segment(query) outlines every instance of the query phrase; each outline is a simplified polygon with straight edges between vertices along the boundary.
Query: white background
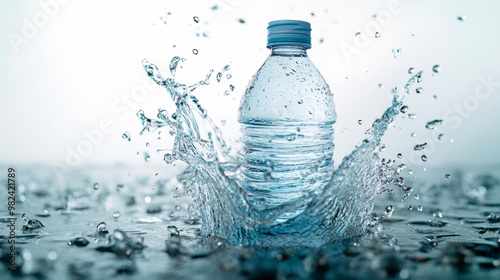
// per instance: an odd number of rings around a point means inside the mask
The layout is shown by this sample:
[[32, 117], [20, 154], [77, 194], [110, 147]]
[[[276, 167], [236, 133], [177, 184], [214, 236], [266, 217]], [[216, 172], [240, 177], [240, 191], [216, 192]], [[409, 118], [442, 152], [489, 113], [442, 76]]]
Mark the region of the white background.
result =
[[[394, 158], [397, 152], [409, 155], [415, 143], [429, 142], [433, 132], [424, 128], [426, 121], [454, 116], [453, 121], [445, 123], [440, 129], [446, 136], [444, 141], [434, 144], [435, 148], [426, 151], [428, 162], [415, 168], [432, 165], [463, 166], [491, 165], [500, 163], [499, 130], [500, 87], [496, 87], [487, 99], [480, 102], [463, 117], [453, 112], [454, 105], [470, 101], [482, 77], [500, 83], [500, 38], [498, 30], [500, 5], [498, 1], [396, 1], [397, 13], [391, 12], [390, 1], [257, 1], [251, 0], [187, 1], [47, 1], [0, 1], [0, 62], [2, 66], [0, 73], [0, 162], [10, 164], [65, 162], [69, 152], [85, 141], [84, 131], [95, 131], [103, 119], [110, 119], [113, 128], [80, 160], [79, 164], [144, 164], [137, 152], [150, 151], [153, 157], [152, 164], [161, 162], [161, 155], [153, 153], [155, 148], [169, 148], [165, 131], [160, 142], [157, 134], [139, 137], [140, 124], [134, 113], [143, 108], [148, 116], [155, 116], [158, 107], [173, 108], [165, 91], [158, 87], [147, 92], [147, 97], [130, 107], [121, 100], [142, 85], [146, 76], [141, 64], [143, 57], [156, 63], [167, 76], [169, 60], [175, 55], [187, 58], [183, 68], [178, 70], [178, 81], [189, 84], [201, 80], [210, 68], [219, 71], [230, 63], [232, 78], [198, 90], [196, 94], [216, 122], [227, 120], [223, 130], [233, 143], [238, 137], [237, 111], [240, 97], [252, 74], [256, 72], [269, 53], [265, 47], [268, 21], [279, 19], [299, 19], [311, 22], [313, 41], [310, 57], [330, 85], [335, 95], [337, 114], [335, 159], [337, 163], [363, 139], [365, 130], [391, 104], [391, 87], [402, 87], [409, 77], [409, 67], [424, 71], [422, 86], [425, 92], [417, 96], [413, 89], [406, 101], [411, 113], [417, 114], [417, 120], [401, 119], [385, 138], [388, 157]], [[381, 37], [376, 39], [369, 27], [388, 10], [391, 16], [384, 24], [374, 24]], [[358, 30], [369, 40], [362, 46], [355, 43]], [[48, 16], [41, 3], [59, 3]], [[355, 54], [347, 55], [341, 49], [347, 45], [357, 48]], [[132, 134], [132, 142], [127, 142], [120, 137], [125, 130]], [[227, 97], [222, 94], [231, 83], [236, 90]], [[432, 66], [439, 63], [443, 71], [433, 75]], [[401, 48], [401, 56], [394, 58], [391, 50]], [[36, 29], [24, 34], [27, 24], [34, 24]], [[113, 104], [129, 112], [112, 110]], [[457, 16], [466, 16], [466, 21], [457, 20]], [[193, 22], [193, 16], [199, 16], [199, 23]], [[199, 50], [198, 56], [191, 53], [194, 48]], [[147, 141], [152, 143], [150, 147], [144, 146]]]

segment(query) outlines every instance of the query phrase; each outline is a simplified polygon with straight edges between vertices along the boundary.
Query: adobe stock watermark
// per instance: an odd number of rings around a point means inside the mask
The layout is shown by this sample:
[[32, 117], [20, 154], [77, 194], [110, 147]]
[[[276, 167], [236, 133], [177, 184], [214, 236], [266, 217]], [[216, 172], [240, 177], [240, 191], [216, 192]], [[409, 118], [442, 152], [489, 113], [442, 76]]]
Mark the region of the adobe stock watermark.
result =
[[365, 48], [371, 44], [374, 39], [378, 38], [376, 34], [380, 34], [381, 30], [386, 27], [391, 23], [393, 16], [399, 14], [404, 9], [400, 4], [399, 0], [390, 0], [387, 5], [385, 9], [378, 11], [373, 19], [365, 24], [363, 29], [359, 28], [355, 28], [360, 31], [354, 35], [352, 43], [342, 42], [339, 46], [347, 62], [351, 63], [353, 55], [358, 55], [363, 51], [361, 50]]
[[219, 18], [219, 19], [224, 20], [225, 18], [225, 14], [232, 11], [244, 1], [242, 0], [216, 0], [214, 4], [213, 8], [216, 12]]
[[55, 17], [59, 12], [61, 8], [61, 5], [65, 5], [72, 0], [40, 0], [38, 3], [39, 9], [35, 12], [31, 18], [23, 17], [22, 19], [23, 23], [21, 29], [19, 33], [11, 32], [7, 35], [12, 48], [16, 54], [19, 53], [21, 45], [28, 44], [30, 40], [37, 36], [40, 29], [44, 27], [49, 23], [50, 19]]
[[[63, 163], [55, 161], [52, 164], [53, 169], [60, 180], [62, 179], [61, 174], [64, 172], [68, 172], [82, 163], [84, 159], [92, 153], [95, 148], [101, 144], [105, 136], [113, 132], [115, 128], [114, 121], [112, 118], [106, 117], [101, 119], [96, 127], [82, 130], [82, 139], [75, 144], [66, 146], [66, 155]], [[149, 77], [145, 77], [141, 85], [136, 86], [131, 89], [130, 93], [121, 95], [120, 98], [115, 99], [110, 105], [110, 110], [114, 113], [119, 120], [124, 120], [129, 117], [133, 110], [137, 108], [141, 102], [142, 102], [148, 97], [149, 93], [152, 89], [157, 89], [158, 85], [152, 81]]]
[[[500, 82], [493, 81], [492, 75], [488, 75], [487, 79], [481, 76], [478, 78], [479, 82], [472, 94], [466, 96], [461, 102], [453, 104], [453, 107], [443, 112], [442, 118], [444, 124], [455, 130], [459, 129], [462, 125], [464, 120], [469, 118], [473, 113], [479, 109], [481, 103], [489, 99], [496, 90], [496, 88], [500, 88]], [[415, 138], [415, 144], [420, 144], [427, 143], [426, 147], [421, 151], [412, 151], [403, 163], [407, 164], [408, 162], [415, 166], [421, 166], [424, 162], [421, 158], [423, 154], [427, 157], [435, 153], [437, 145], [447, 140], [446, 135], [440, 126], [438, 125], [432, 132], [429, 139], [429, 137], [422, 140]]]

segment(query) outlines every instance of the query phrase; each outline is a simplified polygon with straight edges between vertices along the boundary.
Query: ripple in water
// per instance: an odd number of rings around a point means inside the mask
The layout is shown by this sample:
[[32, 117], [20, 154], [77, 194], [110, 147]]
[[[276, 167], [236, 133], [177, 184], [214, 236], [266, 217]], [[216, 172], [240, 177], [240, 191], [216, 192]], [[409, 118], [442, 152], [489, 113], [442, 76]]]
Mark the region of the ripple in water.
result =
[[[210, 84], [211, 69], [205, 79], [192, 85], [186, 85], [175, 81], [175, 73], [180, 57], [174, 57], [170, 65], [170, 77], [164, 78], [156, 65], [144, 60], [143, 65], [149, 77], [167, 90], [177, 108], [171, 116], [165, 109], [159, 109], [156, 119], [147, 118], [142, 110], [137, 114], [142, 123], [144, 131], [153, 131], [161, 127], [169, 127], [174, 133], [174, 147], [164, 156], [166, 162], [170, 163], [177, 159], [185, 162], [190, 166], [177, 178], [184, 184], [197, 189], [196, 203], [202, 218], [201, 234], [205, 237], [217, 237], [225, 239], [234, 244], [275, 246], [292, 245], [319, 246], [336, 240], [355, 237], [361, 235], [366, 231], [375, 195], [384, 191], [386, 185], [399, 182], [398, 186], [402, 188], [407, 198], [413, 189], [403, 185], [404, 180], [398, 176], [403, 168], [391, 167], [393, 161], [380, 160], [379, 153], [383, 148], [381, 138], [400, 112], [405, 93], [421, 77], [422, 72], [415, 73], [404, 86], [405, 92], [393, 91], [392, 105], [375, 121], [367, 132], [368, 136], [361, 145], [344, 158], [340, 165], [333, 173], [330, 181], [319, 194], [305, 194], [311, 201], [300, 215], [279, 224], [274, 223], [276, 218], [297, 206], [293, 204], [282, 205], [278, 207], [258, 210], [247, 201], [248, 197], [241, 186], [239, 160], [229, 154], [230, 148], [224, 140], [221, 131], [207, 113], [193, 93], [198, 87]], [[196, 211], [191, 211], [187, 218], [191, 221], [198, 219]], [[171, 252], [175, 254], [178, 243], [171, 239]], [[202, 136], [200, 125], [209, 131], [207, 137]], [[392, 214], [392, 206], [386, 210], [386, 215]]]

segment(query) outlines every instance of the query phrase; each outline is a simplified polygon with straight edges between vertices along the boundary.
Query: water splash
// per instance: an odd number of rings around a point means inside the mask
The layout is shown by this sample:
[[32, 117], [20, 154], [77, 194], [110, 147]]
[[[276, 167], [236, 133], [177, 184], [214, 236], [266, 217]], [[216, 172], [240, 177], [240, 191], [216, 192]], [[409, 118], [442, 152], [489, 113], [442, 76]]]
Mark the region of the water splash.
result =
[[[179, 61], [179, 57], [174, 57], [170, 65], [171, 76], [165, 79], [156, 66], [144, 59], [143, 66], [148, 76], [169, 93], [177, 109], [170, 117], [165, 109], [159, 109], [157, 119], [149, 119], [141, 109], [137, 114], [143, 125], [141, 133], [167, 126], [174, 132], [174, 148], [163, 156], [168, 164], [178, 159], [190, 165], [178, 178], [181, 183], [197, 190], [196, 204], [203, 220], [201, 231], [202, 236], [223, 238], [235, 244], [276, 246], [289, 245], [319, 246], [335, 240], [358, 236], [365, 233], [375, 194], [389, 191], [385, 186], [394, 184], [402, 189], [406, 198], [411, 194], [412, 188], [404, 185], [404, 179], [398, 176], [403, 168], [392, 167], [393, 160], [380, 159], [379, 152], [383, 149], [381, 138], [401, 111], [403, 98], [413, 84], [421, 78], [422, 72], [413, 75], [404, 86], [404, 91], [393, 90], [392, 104], [372, 126], [367, 132], [368, 138], [349, 155], [345, 157], [339, 167], [332, 175], [330, 183], [318, 194], [310, 193], [304, 195], [310, 202], [301, 214], [280, 224], [272, 223], [281, 215], [296, 207], [293, 203], [273, 208], [258, 210], [248, 202], [248, 196], [240, 184], [240, 162], [229, 154], [230, 149], [223, 139], [221, 132], [192, 93], [201, 86], [209, 84], [213, 70], [210, 70], [205, 79], [190, 86], [175, 81], [175, 72]], [[187, 216], [190, 221], [198, 220], [197, 211], [190, 211]], [[199, 128], [201, 123], [208, 131], [207, 137], [203, 137]]]

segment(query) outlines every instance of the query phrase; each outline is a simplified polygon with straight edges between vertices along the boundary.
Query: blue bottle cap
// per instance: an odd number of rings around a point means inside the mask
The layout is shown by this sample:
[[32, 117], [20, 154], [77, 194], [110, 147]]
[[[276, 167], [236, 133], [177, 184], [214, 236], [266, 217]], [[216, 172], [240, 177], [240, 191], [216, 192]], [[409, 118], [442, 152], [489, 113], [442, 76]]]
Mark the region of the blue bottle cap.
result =
[[304, 21], [294, 20], [278, 20], [269, 22], [268, 27], [267, 48], [271, 49], [273, 47], [287, 45], [291, 45], [304, 47], [307, 49], [311, 48], [311, 28], [310, 23]]

